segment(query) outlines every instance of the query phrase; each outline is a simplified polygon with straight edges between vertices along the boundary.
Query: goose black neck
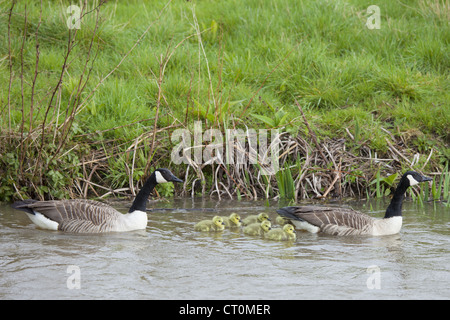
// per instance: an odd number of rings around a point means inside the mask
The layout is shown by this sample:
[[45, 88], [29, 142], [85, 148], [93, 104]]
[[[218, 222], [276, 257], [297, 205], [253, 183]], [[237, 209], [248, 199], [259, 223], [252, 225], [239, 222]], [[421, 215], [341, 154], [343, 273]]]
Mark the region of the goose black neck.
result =
[[402, 216], [402, 203], [404, 199], [404, 195], [409, 185], [407, 183], [404, 179], [402, 179], [396, 189], [394, 193], [394, 195], [386, 211], [384, 218], [389, 218], [397, 216]]
[[135, 198], [134, 202], [133, 203], [128, 212], [130, 213], [137, 210], [144, 211], [145, 213], [146, 209], [146, 206], [148, 198], [150, 194], [153, 190], [157, 183], [156, 180], [154, 173], [152, 173], [152, 174], [147, 180]]

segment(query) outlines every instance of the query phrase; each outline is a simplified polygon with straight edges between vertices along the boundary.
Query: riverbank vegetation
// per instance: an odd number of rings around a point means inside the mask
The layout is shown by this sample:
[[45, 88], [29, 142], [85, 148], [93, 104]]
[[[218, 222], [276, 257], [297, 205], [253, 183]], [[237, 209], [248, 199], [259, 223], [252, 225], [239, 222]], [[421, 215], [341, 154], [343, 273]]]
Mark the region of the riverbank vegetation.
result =
[[[46, 198], [127, 196], [135, 194], [150, 171], [158, 167], [168, 167], [178, 176], [184, 177], [185, 184], [175, 191], [177, 195], [226, 197], [255, 199], [280, 197], [296, 200], [315, 198], [383, 196], [390, 193], [398, 173], [413, 169], [434, 177], [434, 183], [428, 190], [412, 189], [411, 196], [425, 200], [449, 200], [450, 87], [450, 8], [448, 0], [417, 0], [406, 3], [380, 0], [380, 29], [366, 27], [368, 2], [362, 1], [301, 1], [297, 0], [263, 1], [212, 0], [204, 1], [80, 1], [80, 29], [76, 28], [70, 1], [0, 1], [0, 201], [31, 197]], [[258, 164], [172, 164], [170, 155], [174, 146], [170, 136], [177, 128], [193, 131], [195, 121], [201, 121], [203, 130], [217, 129], [223, 132], [229, 128], [277, 129], [281, 132], [279, 173], [264, 177]], [[160, 196], [172, 195], [174, 186], [169, 184], [158, 189]]]

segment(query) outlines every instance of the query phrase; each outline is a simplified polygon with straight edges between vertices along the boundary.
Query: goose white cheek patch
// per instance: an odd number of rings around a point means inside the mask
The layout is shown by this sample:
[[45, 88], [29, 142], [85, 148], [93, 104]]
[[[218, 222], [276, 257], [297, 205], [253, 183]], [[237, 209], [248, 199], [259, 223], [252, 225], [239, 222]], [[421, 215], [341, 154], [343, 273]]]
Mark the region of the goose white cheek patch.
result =
[[158, 184], [163, 183], [169, 182], [162, 176], [162, 175], [159, 171], [155, 171], [156, 181]]
[[408, 178], [410, 182], [410, 186], [413, 186], [418, 184], [420, 183], [416, 180], [414, 178], [412, 175], [407, 175], [407, 179]]

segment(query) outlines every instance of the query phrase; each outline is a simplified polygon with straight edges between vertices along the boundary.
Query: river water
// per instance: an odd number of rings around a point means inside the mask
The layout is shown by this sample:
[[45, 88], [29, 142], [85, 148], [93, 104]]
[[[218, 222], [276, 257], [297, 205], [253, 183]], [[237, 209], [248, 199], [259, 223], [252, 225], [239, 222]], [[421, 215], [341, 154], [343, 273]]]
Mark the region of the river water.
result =
[[[0, 299], [395, 299], [450, 299], [450, 265], [449, 244], [450, 210], [439, 203], [425, 203], [423, 207], [405, 201], [403, 210], [404, 222], [400, 234], [382, 237], [337, 237], [297, 232], [296, 242], [277, 242], [244, 235], [242, 230], [208, 234], [194, 231], [195, 222], [218, 215], [227, 215], [235, 211], [243, 217], [261, 212], [268, 212], [274, 221], [279, 204], [275, 202], [254, 201], [180, 200], [153, 202], [147, 229], [135, 232], [92, 235], [69, 234], [38, 229], [23, 212], [16, 211], [5, 205], [0, 205]], [[342, 204], [382, 218], [387, 202], [359, 201]], [[122, 212], [126, 212], [127, 203], [118, 202], [113, 205]]]

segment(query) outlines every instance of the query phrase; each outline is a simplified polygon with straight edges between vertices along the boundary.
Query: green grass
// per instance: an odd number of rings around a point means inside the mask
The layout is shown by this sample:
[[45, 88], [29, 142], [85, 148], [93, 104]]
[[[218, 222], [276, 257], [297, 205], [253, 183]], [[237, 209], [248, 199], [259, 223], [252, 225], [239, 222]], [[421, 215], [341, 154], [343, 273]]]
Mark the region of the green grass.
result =
[[[191, 127], [194, 120], [204, 120], [205, 127], [231, 127], [233, 122], [255, 128], [281, 127], [294, 135], [305, 131], [295, 99], [303, 106], [307, 118], [320, 140], [346, 137], [350, 150], [366, 145], [380, 154], [386, 153], [391, 135], [407, 144], [407, 148], [423, 155], [420, 166], [433, 148], [433, 154], [425, 170], [442, 170], [450, 158], [449, 143], [450, 103], [450, 34], [448, 1], [414, 0], [406, 3], [381, 0], [376, 3], [381, 9], [381, 30], [369, 30], [365, 26], [369, 1], [231, 0], [171, 1], [157, 22], [158, 16], [168, 1], [150, 1], [110, 1], [101, 6], [98, 33], [94, 38], [89, 65], [92, 69], [81, 100], [114, 68], [151, 23], [156, 22], [140, 43], [76, 114], [70, 129], [67, 148], [58, 152], [64, 153], [77, 144], [87, 144], [83, 151], [73, 156], [81, 157], [101, 148], [101, 142], [113, 141], [122, 152], [111, 152], [109, 162], [125, 163], [130, 160], [130, 153], [123, 153], [136, 138], [153, 130], [153, 121], [139, 121], [154, 118], [158, 112], [157, 127], [162, 128], [174, 124]], [[67, 45], [66, 9], [70, 1], [44, 1], [38, 35], [40, 55], [33, 110], [30, 102], [36, 57], [35, 36], [39, 19], [39, 2], [16, 2], [11, 20], [11, 39], [12, 85], [8, 107], [8, 87], [10, 78], [8, 40], [9, 1], [1, 1], [0, 7], [0, 112], [0, 127], [3, 132], [27, 132], [41, 125], [45, 116], [51, 90], [57, 84]], [[76, 103], [70, 100], [83, 71], [96, 21], [96, 2], [88, 2], [92, 12], [84, 17], [63, 83], [58, 107], [51, 108], [46, 123], [62, 124]], [[173, 51], [165, 69], [161, 90], [162, 98], [158, 101], [159, 58]], [[111, 173], [106, 179], [121, 187], [130, 181]], [[170, 150], [167, 133], [158, 136], [158, 145], [163, 150]], [[4, 165], [12, 160], [4, 155], [18, 150], [4, 147], [1, 151]], [[169, 166], [171, 160], [157, 154], [152, 161]], [[22, 51], [22, 36], [24, 31], [25, 3], [27, 16], [27, 37]], [[146, 153], [138, 163], [140, 173], [149, 165]], [[75, 136], [104, 131], [88, 138], [97, 139], [94, 143]], [[23, 63], [24, 90], [23, 111], [20, 76]], [[66, 181], [54, 174], [47, 179], [53, 183]], [[140, 150], [150, 152], [151, 137]], [[196, 35], [196, 20], [201, 33], [201, 42]], [[123, 164], [112, 171], [123, 174]], [[73, 175], [82, 174], [79, 168]], [[348, 131], [355, 139], [349, 139]]]

